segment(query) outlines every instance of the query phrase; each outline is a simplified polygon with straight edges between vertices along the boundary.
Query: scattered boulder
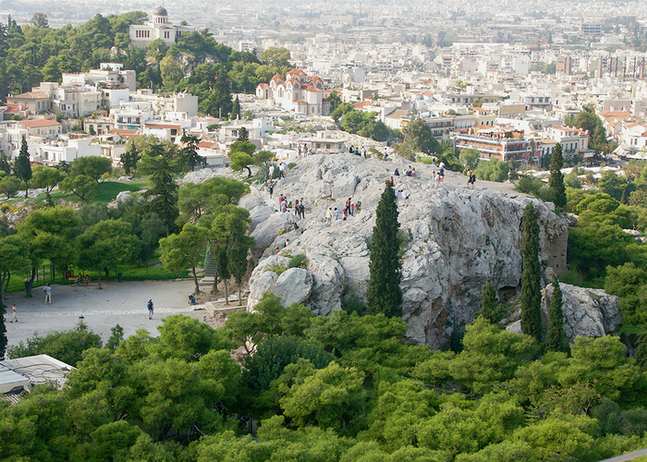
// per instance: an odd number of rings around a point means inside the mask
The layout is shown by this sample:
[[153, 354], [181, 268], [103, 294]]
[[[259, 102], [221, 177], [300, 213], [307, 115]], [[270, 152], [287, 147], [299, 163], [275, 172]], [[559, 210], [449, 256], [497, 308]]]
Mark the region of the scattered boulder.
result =
[[313, 284], [313, 277], [311, 272], [301, 268], [291, 268], [280, 275], [271, 290], [272, 293], [280, 297], [282, 305], [287, 307], [294, 303], [301, 303], [305, 302], [309, 299], [312, 292]]

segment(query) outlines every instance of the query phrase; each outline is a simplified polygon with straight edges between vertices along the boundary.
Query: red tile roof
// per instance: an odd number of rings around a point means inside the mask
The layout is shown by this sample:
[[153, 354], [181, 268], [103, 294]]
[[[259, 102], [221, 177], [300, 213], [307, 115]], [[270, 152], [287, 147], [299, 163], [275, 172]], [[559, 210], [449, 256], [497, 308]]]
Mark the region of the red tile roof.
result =
[[61, 124], [55, 120], [47, 119], [34, 119], [32, 120], [27, 120], [19, 121], [19, 124], [27, 128], [49, 127], [50, 126], [61, 126]]

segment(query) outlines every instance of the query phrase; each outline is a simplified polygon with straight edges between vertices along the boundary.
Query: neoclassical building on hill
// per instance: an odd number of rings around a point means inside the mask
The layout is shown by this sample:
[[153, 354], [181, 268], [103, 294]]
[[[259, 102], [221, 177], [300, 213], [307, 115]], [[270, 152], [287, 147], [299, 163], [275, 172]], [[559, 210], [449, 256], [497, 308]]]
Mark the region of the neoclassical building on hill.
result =
[[178, 37], [187, 32], [194, 31], [194, 27], [171, 24], [168, 19], [168, 14], [166, 9], [160, 6], [153, 12], [152, 20], [140, 25], [129, 25], [129, 31], [130, 39], [132, 44], [140, 48], [145, 48], [153, 41], [159, 39], [163, 40], [165, 44], [169, 46], [176, 42]]
[[259, 84], [256, 90], [256, 94], [257, 98], [267, 100], [273, 100], [275, 104], [288, 110], [292, 110], [298, 113], [309, 115], [329, 115], [330, 111], [330, 103], [323, 96], [324, 85], [322, 80], [316, 76], [307, 76], [305, 72], [300, 69], [295, 68], [287, 73], [285, 82], [278, 74], [271, 79], [270, 83], [263, 83]]

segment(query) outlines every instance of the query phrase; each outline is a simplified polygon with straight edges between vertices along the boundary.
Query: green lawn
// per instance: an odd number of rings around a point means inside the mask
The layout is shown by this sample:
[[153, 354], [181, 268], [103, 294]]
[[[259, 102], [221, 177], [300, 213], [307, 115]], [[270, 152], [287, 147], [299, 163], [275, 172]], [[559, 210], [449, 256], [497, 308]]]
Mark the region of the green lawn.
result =
[[[180, 278], [190, 278], [189, 271], [186, 270], [179, 273], [166, 270], [159, 260], [159, 249], [154, 256], [144, 266], [130, 265], [124, 265], [117, 268], [110, 268], [109, 281], [116, 281], [118, 277], [118, 273], [122, 273], [122, 280], [127, 281], [160, 280], [170, 280]], [[38, 275], [39, 279], [34, 282], [34, 287], [39, 287], [48, 283], [61, 284], [71, 284], [74, 283], [63, 278], [63, 273], [57, 269], [56, 278], [52, 281], [49, 264], [47, 263], [39, 268]], [[13, 273], [6, 293], [24, 291], [24, 283], [30, 276], [30, 272], [23, 273]], [[81, 274], [90, 276], [91, 280], [96, 282], [99, 275], [98, 271], [83, 271], [71, 265], [70, 269], [73, 275]], [[105, 275], [102, 271], [100, 280], [104, 281]]]
[[132, 183], [124, 183], [109, 181], [105, 181], [100, 183], [95, 191], [94, 196], [87, 202], [91, 204], [106, 204], [114, 200], [121, 191], [138, 191], [142, 188]]

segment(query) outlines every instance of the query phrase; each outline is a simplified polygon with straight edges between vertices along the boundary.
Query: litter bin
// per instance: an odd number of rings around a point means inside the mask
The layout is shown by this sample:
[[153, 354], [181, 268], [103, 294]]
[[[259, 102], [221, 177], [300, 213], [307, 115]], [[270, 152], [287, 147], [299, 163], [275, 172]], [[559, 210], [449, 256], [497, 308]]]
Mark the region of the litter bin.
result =
[[118, 282], [122, 282], [122, 273], [120, 272], [117, 273]]

